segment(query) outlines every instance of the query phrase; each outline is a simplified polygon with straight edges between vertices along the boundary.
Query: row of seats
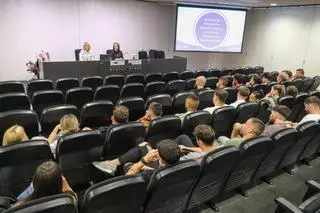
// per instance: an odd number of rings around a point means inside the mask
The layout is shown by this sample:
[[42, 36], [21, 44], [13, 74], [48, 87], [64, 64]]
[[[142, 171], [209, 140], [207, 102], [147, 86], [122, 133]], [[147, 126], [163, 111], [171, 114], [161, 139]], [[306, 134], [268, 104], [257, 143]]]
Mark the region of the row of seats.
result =
[[[187, 209], [191, 209], [209, 201], [213, 204], [223, 195], [238, 189], [244, 194], [243, 188], [263, 180], [270, 183], [270, 178], [283, 169], [287, 170], [298, 163], [307, 162], [315, 158], [320, 151], [319, 138], [320, 123], [310, 122], [301, 125], [296, 129], [284, 129], [270, 137], [258, 137], [247, 140], [241, 144], [239, 148], [230, 146], [219, 148], [204, 156], [200, 164], [196, 161], [186, 161], [158, 170], [147, 186], [140, 176], [118, 177], [94, 185], [86, 190], [80, 211], [93, 213], [101, 211], [106, 212], [143, 212], [165, 212], [182, 212]], [[49, 146], [45, 141], [36, 141], [32, 142], [15, 144], [0, 148], [1, 170], [0, 188], [8, 190], [18, 193], [29, 184], [34, 171], [40, 163], [52, 158]], [[93, 174], [91, 162], [101, 158], [99, 150], [98, 138], [95, 131], [64, 135], [58, 142], [56, 161], [59, 163], [68, 182], [72, 185], [91, 180]], [[116, 144], [129, 140], [121, 131], [115, 136], [108, 136], [105, 144], [113, 140]], [[123, 125], [112, 127], [111, 135], [118, 131]]]

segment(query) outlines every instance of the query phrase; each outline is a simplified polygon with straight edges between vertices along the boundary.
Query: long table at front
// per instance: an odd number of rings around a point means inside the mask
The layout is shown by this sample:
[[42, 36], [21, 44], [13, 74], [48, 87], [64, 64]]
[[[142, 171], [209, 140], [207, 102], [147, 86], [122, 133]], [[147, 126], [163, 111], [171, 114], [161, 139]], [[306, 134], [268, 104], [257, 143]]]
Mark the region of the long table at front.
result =
[[76, 61], [54, 62], [43, 62], [43, 73], [45, 79], [49, 79], [55, 81], [60, 78], [66, 78], [71, 77], [80, 79], [84, 77], [98, 75], [104, 78], [106, 76], [113, 74], [124, 74], [124, 75], [136, 73], [140, 73], [144, 74], [151, 73], [165, 73], [174, 71], [181, 72], [186, 70], [187, 60], [186, 58], [178, 57], [163, 59], [154, 59], [132, 60], [120, 60], [84, 61]]

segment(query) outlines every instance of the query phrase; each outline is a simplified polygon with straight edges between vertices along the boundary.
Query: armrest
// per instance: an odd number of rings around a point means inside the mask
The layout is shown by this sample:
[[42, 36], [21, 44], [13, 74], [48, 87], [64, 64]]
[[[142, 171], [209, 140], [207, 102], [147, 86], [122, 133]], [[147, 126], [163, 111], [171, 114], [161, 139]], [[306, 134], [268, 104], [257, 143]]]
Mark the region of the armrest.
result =
[[280, 197], [280, 198], [275, 199], [275, 201], [277, 204], [278, 205], [276, 210], [275, 213], [303, 213], [302, 211], [290, 202], [288, 201], [284, 198]]
[[302, 202], [303, 202], [312, 196], [320, 192], [320, 184], [317, 182], [313, 180], [310, 180], [306, 182], [306, 184], [308, 187], [307, 191], [304, 196], [302, 200]]

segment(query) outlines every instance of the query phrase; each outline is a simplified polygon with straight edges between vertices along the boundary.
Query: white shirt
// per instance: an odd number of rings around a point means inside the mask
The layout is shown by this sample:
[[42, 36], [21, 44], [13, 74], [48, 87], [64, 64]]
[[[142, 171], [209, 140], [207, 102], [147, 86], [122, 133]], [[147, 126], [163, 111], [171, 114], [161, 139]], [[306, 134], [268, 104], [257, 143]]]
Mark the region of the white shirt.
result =
[[244, 100], [237, 100], [237, 101], [229, 105], [231, 106], [235, 108], [236, 108], [241, 104], [247, 102]]
[[227, 106], [225, 103], [223, 106], [220, 106], [208, 107], [202, 110], [209, 112], [211, 114], [213, 114], [214, 111], [222, 107]]
[[303, 117], [303, 119], [298, 123], [300, 124], [310, 121], [314, 121], [318, 122], [320, 119], [320, 114], [309, 114]]
[[89, 61], [94, 60], [94, 55], [93, 55], [91, 50], [89, 51], [81, 50], [79, 54], [79, 60], [82, 61]]

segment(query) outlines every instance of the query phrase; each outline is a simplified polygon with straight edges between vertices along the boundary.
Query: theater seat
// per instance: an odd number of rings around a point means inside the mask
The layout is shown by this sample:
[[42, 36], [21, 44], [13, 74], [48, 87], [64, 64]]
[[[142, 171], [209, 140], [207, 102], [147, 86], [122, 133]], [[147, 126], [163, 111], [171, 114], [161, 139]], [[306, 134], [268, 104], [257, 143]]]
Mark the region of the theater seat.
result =
[[303, 109], [304, 111], [304, 103], [305, 99], [309, 96], [307, 93], [302, 93], [297, 95], [291, 109], [291, 112], [287, 120], [295, 122], [299, 122], [299, 114]]
[[254, 91], [263, 91], [265, 94], [266, 88], [268, 86], [261, 84], [255, 84], [257, 85], [253, 85], [252, 89], [252, 93]]
[[41, 117], [41, 114], [43, 110], [44, 109], [51, 106], [64, 104], [64, 97], [62, 92], [58, 90], [45, 90], [41, 91], [38, 91], [33, 94], [32, 101], [33, 110], [36, 112], [39, 118]]
[[96, 89], [96, 88], [102, 85], [103, 85], [103, 80], [101, 76], [90, 76], [88, 77], [84, 77], [81, 81], [81, 86], [84, 87], [90, 87], [94, 92]]
[[98, 101], [90, 102], [84, 105], [82, 109], [80, 119], [81, 123], [81, 127], [85, 127], [96, 128], [103, 126], [107, 126], [111, 124], [111, 117], [113, 112], [113, 108], [114, 108], [113, 104], [111, 101], [107, 101], [101, 100], [103, 101]]
[[237, 99], [237, 90], [233, 88], [229, 87], [224, 89], [227, 91], [228, 95], [226, 100], [226, 104], [230, 104], [236, 101]]
[[181, 72], [180, 76], [182, 80], [186, 80], [185, 81], [190, 79], [195, 78], [194, 72], [190, 71], [185, 71]]
[[285, 97], [281, 97], [278, 101], [279, 106], [280, 105], [284, 105], [291, 109], [295, 101], [295, 98], [292, 96], [283, 96]]
[[271, 138], [267, 137], [260, 137], [262, 136], [249, 139], [241, 143], [239, 147], [240, 157], [237, 162], [230, 175], [226, 182], [225, 186], [223, 190], [224, 193], [230, 192], [232, 190], [239, 189], [251, 183], [254, 174], [257, 168], [265, 157], [267, 153], [269, 153], [272, 143]]
[[143, 116], [145, 115], [145, 103], [143, 99], [139, 97], [131, 97], [127, 98], [124, 98], [119, 100], [117, 104], [118, 105], [123, 105], [129, 108], [129, 120], [131, 121], [135, 121], [139, 119]]
[[147, 83], [144, 89], [144, 94], [146, 98], [152, 95], [154, 95], [164, 93], [166, 92], [166, 86], [165, 82], [159, 81], [152, 81], [154, 82]]
[[205, 89], [203, 90], [198, 93], [199, 101], [200, 101], [198, 109], [201, 110], [202, 110], [208, 107], [212, 107], [213, 106], [213, 102], [214, 90], [209, 89]]
[[149, 73], [145, 75], [145, 83], [147, 83], [155, 81], [162, 81], [162, 73]]
[[297, 88], [299, 92], [302, 90], [304, 83], [303, 79], [299, 78], [298, 78], [293, 81], [293, 85]]
[[224, 106], [226, 107], [222, 107], [215, 110], [212, 115], [212, 122], [213, 128], [215, 132], [217, 137], [222, 136], [230, 136], [231, 134], [232, 129], [238, 114], [237, 110], [233, 107], [229, 106]]
[[95, 92], [94, 99], [95, 101], [102, 100], [108, 100], [112, 102], [113, 104], [117, 104], [116, 103], [119, 98], [120, 94], [120, 90], [119, 86], [115, 85], [104, 85], [106, 86], [101, 86], [97, 88]]
[[70, 88], [75, 88], [80, 86], [79, 82], [77, 78], [61, 78], [63, 79], [58, 79], [56, 82], [56, 89], [62, 91], [63, 94], [65, 94], [67, 90], [72, 89]]
[[146, 185], [142, 176], [140, 175], [136, 175], [132, 176], [121, 176], [110, 179], [99, 183], [92, 186], [85, 192], [81, 207], [81, 212], [84, 213], [117, 212], [122, 213], [142, 213], [142, 209], [143, 205], [146, 195]]
[[43, 79], [36, 79], [38, 80], [33, 80], [28, 82], [27, 85], [27, 93], [30, 99], [31, 98], [32, 98], [34, 92], [38, 91], [47, 90], [52, 90], [53, 88], [53, 82], [51, 80]]
[[208, 77], [209, 75], [208, 71], [200, 69], [198, 70], [196, 70], [195, 73], [195, 77], [204, 76], [204, 77]]
[[195, 85], [196, 79], [195, 78], [191, 78], [191, 79], [186, 80], [186, 85], [185, 90], [187, 91], [195, 89]]
[[312, 78], [307, 77], [303, 79], [303, 87], [301, 88], [301, 92], [309, 92], [310, 89], [314, 83], [314, 79]]
[[26, 109], [26, 110], [30, 109], [30, 103], [29, 98], [26, 94], [22, 93], [7, 93], [3, 94], [0, 94], [0, 112], [2, 112], [14, 110]]
[[101, 151], [104, 142], [99, 131], [83, 131], [85, 132], [80, 132], [68, 134], [63, 136], [58, 139], [56, 151], [56, 161], [60, 166], [64, 175], [71, 186], [86, 184], [90, 181], [94, 180], [93, 175], [94, 168], [92, 166], [92, 162], [100, 160], [101, 155]]
[[63, 213], [76, 213], [78, 212], [74, 200], [74, 198], [67, 194], [56, 194], [58, 195], [54, 195], [38, 199], [23, 203], [24, 204], [17, 205], [11, 208], [4, 212], [11, 213]]
[[217, 69], [209, 69], [208, 72], [209, 72], [209, 76], [214, 77], [215, 77], [219, 78], [221, 75], [221, 71]]
[[320, 129], [320, 125], [317, 127], [318, 129], [317, 133], [318, 132], [314, 138], [306, 145], [303, 151], [299, 156], [299, 160], [300, 162], [303, 161], [308, 162], [314, 158], [317, 151], [320, 146], [319, 139], [320, 141], [320, 133], [319, 135]]
[[53, 158], [48, 142], [44, 140], [38, 140], [36, 141], [28, 141], [0, 147], [0, 172], [1, 176], [0, 181], [0, 187], [3, 192], [11, 192], [16, 196], [26, 189], [31, 182], [34, 174], [38, 166], [45, 161], [52, 160]]
[[172, 100], [170, 95], [168, 94], [159, 94], [155, 95], [149, 96], [146, 102], [146, 110], [148, 107], [152, 102], [156, 102], [161, 104], [162, 106], [162, 116], [171, 114]]
[[148, 130], [146, 136], [146, 140], [150, 143], [153, 148], [155, 148], [157, 143], [164, 139], [175, 139], [179, 134], [181, 130], [181, 122], [180, 117], [168, 115], [170, 116], [165, 116], [155, 119], [150, 122]]
[[180, 76], [178, 72], [170, 72], [168, 73], [164, 73], [163, 76], [163, 81], [166, 82], [172, 81], [175, 80], [179, 80], [180, 78]]
[[237, 108], [238, 112], [238, 116], [235, 122], [244, 123], [249, 119], [256, 116], [258, 114], [259, 110], [259, 105], [256, 103], [241, 103]]
[[268, 102], [264, 101], [265, 100], [261, 100], [258, 102], [259, 106], [259, 111], [256, 117], [258, 118], [265, 123], [267, 123], [269, 120], [271, 112], [269, 109], [269, 105]]
[[130, 84], [125, 84], [122, 88], [120, 95], [120, 98], [135, 97], [144, 97], [144, 85], [140, 83], [128, 83]]
[[124, 75], [108, 75], [110, 76], [106, 76], [104, 83], [104, 85], [116, 85], [120, 87], [118, 88], [122, 88], [123, 84], [124, 86], [125, 79]]
[[94, 92], [93, 91], [90, 87], [80, 87], [76, 88], [73, 88], [68, 90], [65, 97], [65, 103], [68, 104], [74, 105], [79, 109], [77, 110], [81, 110], [84, 104], [88, 103], [93, 101]]
[[72, 114], [78, 117], [79, 115], [78, 109], [73, 105], [60, 105], [58, 106], [54, 106], [46, 108], [42, 111], [42, 114], [40, 119], [42, 134], [43, 136], [48, 137], [55, 127], [55, 126], [59, 124], [60, 120], [64, 115], [68, 114]]
[[3, 81], [5, 82], [0, 82], [0, 94], [11, 93], [25, 93], [25, 91], [24, 86], [22, 82], [14, 81]]
[[186, 84], [184, 80], [172, 80], [167, 83], [167, 93], [171, 95], [172, 96], [173, 96], [177, 93], [182, 92], [185, 90]]
[[219, 148], [207, 154], [202, 158], [200, 166], [201, 169], [200, 176], [192, 190], [191, 195], [189, 199], [187, 210], [190, 210], [195, 207], [199, 206], [204, 203], [210, 201], [212, 204], [218, 198], [225, 182], [226, 178], [232, 170], [233, 167], [238, 159], [240, 155], [239, 150], [235, 147], [229, 146]]
[[216, 86], [218, 82], [218, 78], [216, 77], [207, 77], [206, 82], [206, 83], [205, 87], [208, 87], [212, 89], [216, 89]]
[[2, 140], [4, 132], [9, 128], [14, 125], [19, 125], [23, 127], [24, 127], [26, 133], [29, 138], [31, 138], [35, 136], [38, 136], [39, 132], [39, 127], [38, 118], [35, 112], [30, 110], [16, 110], [12, 111], [9, 111], [0, 113], [0, 137]]
[[107, 132], [104, 145], [102, 151], [102, 157], [105, 159], [113, 159], [120, 156], [128, 151], [132, 148], [137, 146], [140, 143], [144, 141], [145, 131], [145, 127], [139, 122], [131, 122], [123, 124], [115, 125], [110, 126]]
[[199, 176], [200, 172], [200, 168], [199, 164], [195, 161], [186, 161], [159, 170], [154, 173], [147, 188], [147, 199], [144, 206], [144, 212], [171, 213], [179, 213], [183, 212], [186, 206], [188, 197], [189, 197], [192, 187], [194, 183]]
[[144, 84], [144, 75], [142, 74], [130, 74], [126, 76], [126, 84], [131, 83], [139, 83]]

